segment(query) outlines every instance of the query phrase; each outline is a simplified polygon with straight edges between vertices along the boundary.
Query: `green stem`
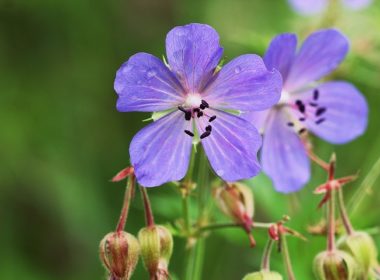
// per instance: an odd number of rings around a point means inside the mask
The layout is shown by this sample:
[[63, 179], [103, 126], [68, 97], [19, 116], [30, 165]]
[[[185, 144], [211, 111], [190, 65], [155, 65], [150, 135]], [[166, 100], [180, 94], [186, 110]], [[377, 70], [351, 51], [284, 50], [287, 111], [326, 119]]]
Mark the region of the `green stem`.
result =
[[125, 227], [126, 222], [128, 215], [130, 203], [131, 199], [133, 195], [135, 184], [135, 177], [132, 173], [129, 178], [127, 182], [127, 184], [125, 192], [123, 205], [119, 219], [116, 229], [117, 232], [123, 231]]
[[205, 252], [205, 248], [206, 242], [205, 237], [198, 238], [195, 250], [194, 266], [193, 273], [193, 278], [191, 279], [198, 280], [198, 279], [201, 280], [202, 278], [202, 273], [204, 261]]
[[261, 265], [261, 270], [270, 272], [270, 257], [274, 241], [272, 240], [274, 239], [269, 238], [265, 247], [263, 254]]
[[[198, 232], [201, 232], [213, 230], [228, 228], [237, 228], [242, 226], [242, 224], [230, 222], [225, 222], [227, 223], [214, 223], [203, 226], [199, 228], [198, 227]], [[268, 229], [274, 223], [266, 223], [254, 222], [253, 225], [254, 228], [259, 228]]]
[[195, 147], [193, 147], [190, 160], [189, 169], [187, 174], [182, 184], [182, 200], [182, 208], [185, 234], [187, 238], [187, 246], [192, 246], [186, 250], [185, 266], [184, 275], [183, 279], [188, 280], [192, 280], [194, 271], [195, 259], [195, 255], [196, 251], [195, 248], [196, 244], [194, 245], [189, 242], [192, 232], [192, 228], [190, 212], [190, 190], [193, 178], [193, 174], [195, 162]]
[[372, 187], [380, 175], [380, 157], [375, 163], [357, 190], [348, 204], [348, 209], [351, 214], [351, 217], [357, 211], [360, 205], [365, 197], [370, 194], [370, 191]]
[[332, 188], [332, 190], [329, 190], [330, 194], [330, 197], [328, 203], [327, 219], [328, 223], [327, 240], [327, 249], [330, 253], [331, 252], [335, 250], [335, 192]]
[[205, 153], [203, 152], [204, 153], [200, 153], [198, 180], [198, 187], [197, 185], [198, 191], [198, 219], [199, 219], [201, 223], [203, 219], [206, 214], [206, 210], [208, 201], [210, 196], [210, 190], [207, 164], [207, 159]]
[[289, 280], [294, 280], [296, 279], [294, 274], [289, 253], [287, 242], [285, 234], [280, 234], [281, 242], [281, 249], [283, 261], [286, 269], [287, 275]]
[[186, 182], [192, 181], [193, 177], [194, 168], [195, 162], [196, 152], [195, 147], [193, 147], [191, 153], [190, 161], [188, 171], [184, 180]]
[[190, 234], [191, 228], [190, 216], [189, 205], [189, 196], [187, 195], [183, 195], [182, 198], [182, 207], [184, 223], [185, 233], [188, 236]]
[[339, 188], [338, 193], [338, 200], [340, 215], [344, 225], [346, 231], [348, 235], [352, 235], [354, 232], [354, 230], [350, 220], [347, 214], [346, 208], [344, 202], [343, 192], [342, 188]]
[[189, 236], [191, 231], [191, 226], [190, 205], [190, 190], [192, 182], [193, 170], [194, 170], [195, 154], [195, 149], [193, 148], [191, 155], [189, 167], [188, 172], [182, 184], [182, 196], [182, 208], [184, 224], [185, 232], [186, 235]]
[[[209, 199], [210, 188], [208, 175], [207, 162], [207, 157], [203, 151], [200, 155], [198, 171], [197, 178], [197, 191], [198, 213], [197, 226], [198, 228], [208, 219], [206, 210]], [[206, 244], [205, 237], [199, 236], [198, 237], [196, 245], [194, 257], [193, 278], [195, 280], [202, 279], [202, 274], [205, 255], [205, 248]]]
[[186, 262], [185, 271], [183, 279], [188, 280], [193, 280], [193, 276], [194, 270], [193, 271], [195, 261], [196, 247], [196, 245], [192, 245], [192, 247], [186, 250]]

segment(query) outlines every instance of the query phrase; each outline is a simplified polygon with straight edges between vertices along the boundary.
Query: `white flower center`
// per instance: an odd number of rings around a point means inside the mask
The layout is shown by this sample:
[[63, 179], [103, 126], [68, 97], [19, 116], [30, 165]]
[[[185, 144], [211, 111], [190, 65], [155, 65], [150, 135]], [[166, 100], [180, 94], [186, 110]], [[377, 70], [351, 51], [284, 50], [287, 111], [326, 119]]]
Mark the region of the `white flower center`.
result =
[[278, 104], [280, 105], [285, 104], [287, 104], [290, 100], [290, 95], [288, 91], [284, 90], [282, 90], [280, 99]]
[[191, 93], [187, 95], [185, 102], [185, 107], [192, 108], [198, 108], [200, 105], [202, 101], [201, 95], [198, 93]]

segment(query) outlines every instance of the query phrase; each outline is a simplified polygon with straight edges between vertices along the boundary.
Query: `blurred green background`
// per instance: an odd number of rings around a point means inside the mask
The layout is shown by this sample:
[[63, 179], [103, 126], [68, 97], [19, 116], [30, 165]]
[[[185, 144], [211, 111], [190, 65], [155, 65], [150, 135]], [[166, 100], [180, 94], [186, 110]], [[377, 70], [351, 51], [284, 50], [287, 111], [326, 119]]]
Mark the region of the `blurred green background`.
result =
[[[109, 179], [128, 164], [128, 148], [131, 138], [143, 125], [147, 114], [118, 113], [115, 108], [116, 96], [113, 90], [115, 71], [131, 55], [140, 51], [148, 52], [160, 57], [165, 53], [164, 44], [166, 34], [173, 26], [196, 22], [211, 24], [219, 33], [225, 50], [226, 61], [243, 53], [263, 54], [268, 43], [275, 34], [283, 32], [297, 32], [301, 37], [321, 26], [337, 25], [352, 41], [351, 54], [334, 74], [334, 79], [344, 79], [353, 82], [367, 98], [370, 108], [370, 118], [367, 134], [348, 145], [333, 147], [315, 138], [316, 151], [326, 160], [334, 149], [338, 156], [338, 175], [347, 175], [360, 171], [361, 176], [358, 181], [346, 187], [346, 201], [350, 198], [380, 155], [380, 0], [364, 11], [356, 12], [342, 10], [334, 17], [317, 16], [309, 18], [299, 16], [292, 11], [285, 0], [187, 0], [183, 1], [167, 0], [69, 0], [65, 1], [43, 0], [0, 0], [0, 195], [0, 279], [104, 279], [105, 273], [98, 259], [98, 243], [106, 233], [115, 228], [123, 197], [124, 187], [122, 183], [112, 184]], [[280, 219], [283, 213], [292, 215], [289, 225], [308, 235], [309, 243], [290, 238], [289, 243], [297, 279], [312, 279], [311, 262], [316, 253], [324, 249], [324, 238], [309, 236], [306, 231], [308, 225], [318, 222], [323, 212], [315, 210], [320, 198], [312, 194], [313, 189], [324, 180], [324, 173], [316, 167], [310, 184], [298, 194], [287, 196], [275, 193], [268, 179], [261, 176], [249, 182], [256, 195], [256, 220], [266, 222]], [[258, 269], [266, 233], [258, 229], [255, 233], [259, 243], [256, 249], [249, 249], [246, 235], [241, 230], [230, 229], [216, 232], [207, 241], [203, 279], [240, 279], [246, 273]], [[181, 217], [180, 197], [169, 186], [150, 190], [157, 221], [163, 223]], [[379, 225], [380, 192], [376, 184], [352, 217], [356, 228], [367, 228]], [[144, 224], [141, 201], [137, 198], [132, 207], [126, 229], [135, 235]], [[176, 238], [174, 255], [170, 268], [174, 276], [181, 275], [184, 263], [184, 242]], [[133, 279], [148, 279], [147, 274], [140, 263]], [[273, 267], [282, 272], [281, 257], [274, 252]]]

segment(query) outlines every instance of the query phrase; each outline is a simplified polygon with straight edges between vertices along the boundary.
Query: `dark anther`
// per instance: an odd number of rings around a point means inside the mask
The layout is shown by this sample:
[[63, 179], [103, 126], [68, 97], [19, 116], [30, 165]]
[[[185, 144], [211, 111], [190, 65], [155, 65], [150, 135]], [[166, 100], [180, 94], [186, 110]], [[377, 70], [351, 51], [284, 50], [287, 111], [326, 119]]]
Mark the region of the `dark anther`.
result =
[[201, 104], [199, 108], [203, 110], [207, 107], [203, 104]]
[[211, 132], [212, 130], [212, 126], [210, 125], [206, 126], [205, 129], [206, 131]]
[[190, 111], [186, 111], [185, 114], [185, 120], [189, 121], [190, 119], [191, 121], [191, 112]]
[[209, 122], [211, 122], [215, 120], [216, 118], [216, 116], [212, 116], [211, 118], [210, 116]]
[[293, 127], [294, 125], [294, 123], [293, 122], [289, 122], [286, 124], [290, 127]]
[[322, 119], [318, 119], [317, 121], [314, 122], [318, 125], [324, 122], [325, 120], [325, 118], [320, 118]]
[[322, 115], [322, 114], [326, 112], [327, 109], [325, 107], [321, 107], [317, 109], [315, 114], [317, 117]]
[[305, 112], [305, 107], [304, 103], [300, 100], [296, 100], [295, 104], [296, 104], [300, 112], [303, 113]]
[[203, 112], [201, 111], [200, 110], [197, 114], [198, 119], [199, 118], [203, 116]]
[[300, 120], [299, 121], [303, 122], [304, 120], [305, 122], [306, 118], [302, 117], [298, 119]]
[[194, 108], [193, 111], [195, 113], [200, 112], [200, 109], [198, 108]]
[[187, 130], [184, 130], [185, 133], [190, 136], [193, 137], [194, 135], [191, 131]]
[[204, 108], [209, 108], [209, 104], [204, 100], [201, 100], [201, 105], [204, 105], [206, 107]]
[[318, 104], [314, 102], [310, 102], [309, 105], [313, 107], [317, 107], [318, 105]]
[[319, 96], [319, 90], [317, 89], [315, 89], [313, 93], [313, 98], [314, 100], [318, 100]]
[[203, 139], [209, 136], [211, 133], [210, 131], [207, 131], [203, 133], [200, 137], [200, 139]]
[[178, 106], [178, 109], [183, 112], [185, 113], [188, 111], [181, 106]]
[[302, 128], [297, 132], [300, 134], [302, 134], [306, 132], [306, 128]]

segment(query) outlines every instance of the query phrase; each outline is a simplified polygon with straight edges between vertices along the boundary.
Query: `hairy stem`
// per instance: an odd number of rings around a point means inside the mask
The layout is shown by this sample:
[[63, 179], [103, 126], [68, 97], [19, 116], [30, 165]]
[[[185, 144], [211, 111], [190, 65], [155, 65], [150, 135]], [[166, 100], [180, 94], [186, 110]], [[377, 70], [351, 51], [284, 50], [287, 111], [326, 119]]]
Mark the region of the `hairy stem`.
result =
[[127, 182], [127, 184], [125, 192], [123, 205], [118, 223], [116, 229], [117, 232], [123, 231], [125, 227], [126, 222], [129, 210], [130, 202], [134, 192], [135, 184], [135, 178], [134, 174], [131, 174]]
[[[208, 219], [207, 210], [207, 205], [208, 207], [210, 189], [207, 165], [207, 158], [204, 152], [200, 154], [198, 173], [197, 176], [197, 198], [198, 208], [197, 229]], [[205, 254], [206, 240], [204, 236], [199, 236], [195, 248], [196, 252], [194, 255], [193, 279], [198, 280], [202, 279], [202, 274]]]
[[328, 202], [327, 219], [328, 223], [327, 238], [327, 250], [331, 252], [331, 251], [335, 250], [335, 191], [332, 189], [327, 192], [331, 193], [329, 195], [330, 197]]
[[190, 197], [190, 191], [192, 183], [193, 172], [194, 168], [195, 156], [195, 149], [193, 148], [191, 155], [189, 167], [188, 172], [182, 184], [181, 195], [182, 193], [182, 208], [184, 224], [185, 233], [188, 237], [192, 229], [191, 228], [190, 207], [190, 201], [189, 203]]
[[[225, 223], [214, 223], [203, 226], [198, 228], [198, 232], [210, 231], [219, 229], [230, 228], [236, 228], [241, 227], [244, 225], [242, 224], [231, 222], [227, 222]], [[274, 223], [269, 223], [253, 222], [253, 227], [255, 228], [259, 228], [268, 229]]]
[[202, 273], [204, 261], [205, 249], [206, 242], [205, 237], [198, 238], [195, 250], [194, 266], [193, 273], [193, 279], [196, 280], [201, 280], [202, 278]]
[[189, 207], [189, 196], [187, 195], [183, 195], [182, 198], [182, 207], [184, 224], [185, 234], [188, 236], [191, 230], [190, 214]]
[[146, 220], [146, 224], [149, 228], [150, 227], [154, 226], [154, 218], [152, 210], [150, 201], [148, 196], [147, 191], [145, 187], [140, 186], [140, 189], [144, 206], [145, 216]]
[[281, 244], [281, 249], [283, 261], [286, 269], [288, 279], [290, 280], [294, 280], [296, 279], [294, 274], [292, 266], [287, 243], [286, 236], [285, 234], [280, 234]]
[[269, 238], [266, 245], [264, 250], [262, 259], [261, 264], [261, 270], [270, 272], [270, 257], [274, 241], [272, 240], [274, 239]]
[[338, 202], [340, 214], [342, 220], [346, 231], [348, 235], [352, 235], [354, 232], [354, 230], [350, 220], [347, 213], [344, 201], [343, 192], [342, 188], [339, 188], [338, 193]]

